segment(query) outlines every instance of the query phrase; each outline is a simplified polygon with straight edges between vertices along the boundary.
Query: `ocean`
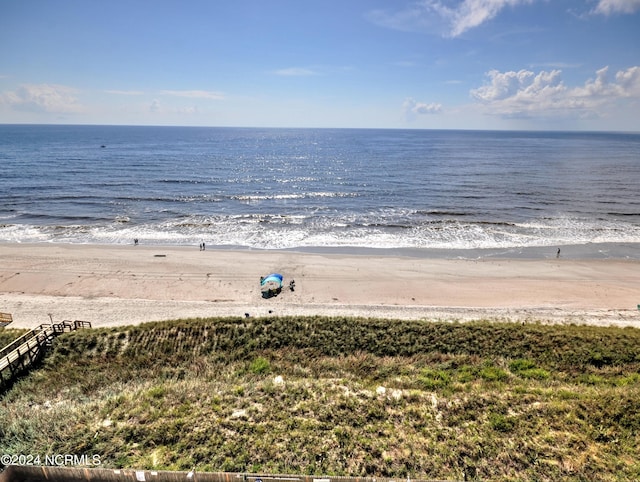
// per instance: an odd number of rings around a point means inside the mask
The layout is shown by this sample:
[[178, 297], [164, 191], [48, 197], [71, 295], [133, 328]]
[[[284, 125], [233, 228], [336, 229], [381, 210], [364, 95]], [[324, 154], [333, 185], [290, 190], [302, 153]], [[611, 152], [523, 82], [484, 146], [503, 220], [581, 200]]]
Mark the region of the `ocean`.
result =
[[31, 125], [0, 125], [0, 243], [33, 243], [132, 244], [198, 246], [204, 241], [209, 247], [394, 253], [459, 257], [506, 256], [555, 257], [559, 248], [562, 256], [640, 259], [640, 134], [618, 133], [340, 129], [289, 129]]

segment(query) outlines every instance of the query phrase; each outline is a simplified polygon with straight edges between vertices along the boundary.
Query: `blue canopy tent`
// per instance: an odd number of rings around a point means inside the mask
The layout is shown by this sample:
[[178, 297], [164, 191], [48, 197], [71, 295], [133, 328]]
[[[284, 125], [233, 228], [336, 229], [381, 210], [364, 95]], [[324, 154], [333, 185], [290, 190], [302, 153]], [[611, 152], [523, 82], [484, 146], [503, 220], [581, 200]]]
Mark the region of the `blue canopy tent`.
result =
[[261, 278], [260, 284], [262, 295], [265, 299], [274, 296], [275, 296], [281, 292], [283, 285], [283, 276], [277, 273], [273, 273]]

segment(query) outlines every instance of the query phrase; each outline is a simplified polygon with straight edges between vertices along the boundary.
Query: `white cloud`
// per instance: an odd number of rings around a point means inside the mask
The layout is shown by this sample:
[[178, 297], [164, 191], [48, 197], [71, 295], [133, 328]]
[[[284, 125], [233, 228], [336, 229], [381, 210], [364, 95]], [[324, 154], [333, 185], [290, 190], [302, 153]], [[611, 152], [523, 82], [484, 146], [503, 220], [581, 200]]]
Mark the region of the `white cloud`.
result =
[[640, 97], [640, 66], [636, 66], [630, 68], [625, 71], [621, 71], [617, 72], [615, 77], [618, 84], [622, 90], [624, 92], [629, 96]]
[[524, 4], [530, 4], [534, 0], [464, 0], [458, 7], [451, 12], [451, 18], [452, 22], [450, 34], [454, 37], [458, 36], [468, 30], [476, 27], [497, 16], [500, 11], [507, 7], [512, 7]]
[[640, 9], [640, 0], [599, 0], [598, 5], [594, 8], [593, 12], [598, 14], [609, 15], [619, 13], [626, 14], [630, 14], [634, 13]]
[[445, 36], [457, 37], [465, 32], [482, 24], [496, 17], [504, 8], [533, 3], [535, 0], [464, 0], [455, 2], [454, 6], [448, 6], [452, 3], [439, 0], [422, 0], [412, 4], [405, 9], [394, 12], [379, 10], [371, 11], [368, 18], [375, 23], [390, 28], [407, 31], [424, 30], [439, 33]]
[[196, 106], [189, 106], [191, 107], [186, 107], [182, 108], [179, 112], [183, 114], [190, 115], [198, 114], [200, 111], [198, 107]]
[[594, 99], [606, 97], [625, 97], [624, 89], [622, 89], [620, 85], [610, 83], [608, 79], [608, 67], [604, 67], [596, 72], [596, 76], [595, 79], [590, 79], [586, 81], [584, 86], [575, 88], [571, 93], [577, 97]]
[[570, 69], [582, 67], [580, 63], [575, 63], [561, 62], [557, 62], [534, 63], [530, 64], [530, 68], [541, 67], [548, 67], [558, 69]]
[[106, 93], [116, 95], [135, 96], [144, 95], [144, 91], [133, 91], [113, 90], [107, 90]]
[[522, 102], [528, 99], [538, 98], [542, 95], [551, 96], [566, 89], [560, 80], [560, 70], [555, 70], [548, 72], [543, 71], [536, 75], [533, 71], [521, 70], [517, 72], [511, 71], [502, 73], [496, 70], [492, 70], [486, 74], [490, 80], [489, 84], [471, 91], [472, 96], [477, 99], [486, 102], [492, 102], [516, 98]]
[[193, 90], [164, 90], [159, 93], [165, 95], [181, 97], [190, 98], [197, 98], [209, 100], [221, 100], [225, 99], [225, 95], [222, 93], [213, 91]]
[[414, 3], [407, 7], [399, 11], [391, 12], [384, 10], [376, 10], [369, 12], [368, 16], [369, 20], [378, 25], [388, 28], [404, 31], [433, 31], [444, 34], [442, 19], [448, 15], [446, 11], [438, 9], [439, 2], [423, 1]]
[[[418, 0], [402, 9], [394, 11], [384, 10], [374, 10], [368, 14], [369, 20], [384, 27], [405, 31], [427, 31], [449, 37], [456, 37], [491, 20], [497, 16], [506, 8], [532, 4], [542, 0]], [[640, 0], [599, 0], [592, 13], [607, 15], [618, 14], [632, 14], [640, 10]]]
[[24, 84], [14, 91], [9, 91], [0, 95], [0, 103], [6, 104], [17, 110], [36, 112], [41, 112], [61, 114], [67, 114], [80, 113], [84, 111], [83, 107], [75, 96], [76, 90], [66, 86], [51, 84]]
[[159, 99], [155, 98], [148, 105], [147, 110], [154, 116], [155, 122], [159, 119], [166, 119], [175, 116], [180, 116], [181, 119], [185, 116], [192, 116], [200, 114], [201, 112], [200, 108], [196, 105], [190, 106], [181, 106], [177, 107], [164, 104]]
[[492, 70], [486, 74], [489, 79], [488, 84], [470, 91], [471, 96], [482, 103], [487, 109], [487, 113], [508, 117], [533, 117], [540, 116], [551, 117], [555, 116], [566, 117], [599, 117], [605, 111], [623, 99], [640, 99], [640, 67], [636, 66], [617, 73], [612, 83], [609, 79], [607, 66], [597, 71], [595, 78], [589, 79], [581, 86], [572, 88], [565, 85], [561, 78], [561, 70], [533, 72], [526, 70], [503, 72]]
[[416, 115], [429, 115], [438, 114], [442, 113], [442, 105], [438, 103], [426, 103], [418, 102], [412, 98], [406, 98], [403, 103], [403, 109], [406, 119], [410, 120], [414, 119]]
[[312, 69], [299, 67], [292, 67], [288, 68], [281, 69], [274, 71], [274, 75], [285, 76], [311, 76], [318, 75], [318, 73]]

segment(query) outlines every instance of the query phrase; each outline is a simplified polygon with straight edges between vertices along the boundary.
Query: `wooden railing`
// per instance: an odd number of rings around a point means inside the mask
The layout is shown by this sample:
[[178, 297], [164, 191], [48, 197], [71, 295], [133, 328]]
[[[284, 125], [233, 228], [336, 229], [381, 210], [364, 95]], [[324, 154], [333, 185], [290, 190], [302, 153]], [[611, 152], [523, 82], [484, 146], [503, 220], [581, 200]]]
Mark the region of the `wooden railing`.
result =
[[12, 315], [10, 313], [6, 313], [0, 312], [0, 327], [3, 327], [9, 324], [13, 321]]
[[59, 482], [77, 481], [108, 482], [143, 481], [166, 482], [308, 482], [439, 482], [432, 479], [411, 479], [407, 477], [390, 478], [380, 477], [368, 477], [289, 475], [253, 474], [188, 471], [151, 471], [127, 469], [80, 468], [47, 466], [21, 466], [13, 465], [6, 468], [4, 473], [0, 472], [0, 482], [23, 482], [38, 481]]
[[92, 323], [78, 320], [72, 321], [66, 320], [60, 323], [42, 324], [21, 336], [0, 350], [0, 390], [2, 390], [10, 384], [16, 376], [24, 371], [34, 364], [43, 354], [45, 350], [57, 336], [63, 333], [74, 331], [80, 328], [90, 328]]

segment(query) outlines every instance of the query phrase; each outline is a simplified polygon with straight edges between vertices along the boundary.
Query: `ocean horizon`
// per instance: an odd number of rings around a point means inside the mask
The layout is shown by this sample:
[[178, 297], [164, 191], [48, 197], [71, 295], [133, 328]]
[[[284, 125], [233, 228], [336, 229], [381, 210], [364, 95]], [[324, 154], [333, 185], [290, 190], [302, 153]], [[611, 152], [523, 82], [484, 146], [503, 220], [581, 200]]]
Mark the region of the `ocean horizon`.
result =
[[0, 243], [132, 244], [134, 239], [146, 245], [199, 246], [245, 249], [293, 249], [324, 252], [370, 252], [453, 257], [511, 256], [553, 257], [559, 248], [563, 256], [640, 259], [640, 134], [608, 132], [400, 130], [396, 129], [356, 129], [29, 125], [0, 125]]

